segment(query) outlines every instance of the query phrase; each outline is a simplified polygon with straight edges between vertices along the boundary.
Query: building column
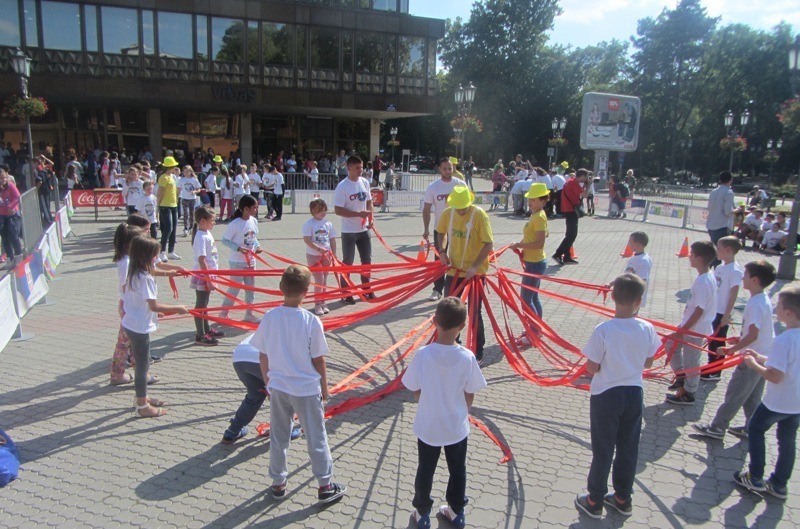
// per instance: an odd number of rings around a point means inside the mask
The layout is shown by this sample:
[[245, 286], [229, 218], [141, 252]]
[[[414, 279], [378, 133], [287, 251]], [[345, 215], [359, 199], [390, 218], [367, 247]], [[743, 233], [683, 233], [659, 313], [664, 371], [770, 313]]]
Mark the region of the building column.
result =
[[162, 128], [161, 113], [160, 109], [149, 108], [147, 111], [147, 128], [149, 139], [149, 149], [153, 156], [154, 160], [163, 160]]
[[379, 119], [370, 119], [370, 131], [369, 152], [368, 160], [365, 160], [365, 166], [367, 161], [374, 159], [375, 155], [379, 155], [380, 145], [380, 127], [381, 123]]
[[240, 128], [239, 147], [242, 163], [248, 165], [253, 162], [253, 136], [252, 113], [240, 113]]

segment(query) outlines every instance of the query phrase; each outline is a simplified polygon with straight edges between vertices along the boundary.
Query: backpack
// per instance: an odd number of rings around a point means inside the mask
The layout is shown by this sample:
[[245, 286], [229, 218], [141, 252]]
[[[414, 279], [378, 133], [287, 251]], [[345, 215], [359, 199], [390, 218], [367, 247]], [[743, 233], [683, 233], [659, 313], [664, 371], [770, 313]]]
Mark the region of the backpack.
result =
[[626, 183], [622, 183], [618, 185], [617, 191], [618, 195], [622, 198], [627, 198], [630, 194], [630, 190], [627, 184]]

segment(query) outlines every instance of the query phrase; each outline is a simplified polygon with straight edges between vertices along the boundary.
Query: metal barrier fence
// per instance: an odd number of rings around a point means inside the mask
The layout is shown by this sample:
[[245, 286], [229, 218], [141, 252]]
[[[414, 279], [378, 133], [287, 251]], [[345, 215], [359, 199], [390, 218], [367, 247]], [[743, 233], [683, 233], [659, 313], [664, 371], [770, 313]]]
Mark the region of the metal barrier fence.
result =
[[[430, 183], [440, 178], [440, 175], [436, 174], [404, 173], [396, 173], [396, 179], [399, 186], [385, 186], [385, 180], [386, 172], [382, 171], [380, 175], [380, 180], [379, 187], [390, 187], [395, 190], [410, 191], [425, 191]], [[284, 173], [285, 190], [313, 190], [313, 184], [307, 174], [301, 173]], [[317, 190], [334, 190], [340, 181], [340, 177], [334, 173], [319, 174], [319, 179]], [[372, 186], [375, 183], [373, 179]]]
[[[375, 208], [384, 211], [392, 207], [412, 207], [422, 209], [425, 191], [384, 190], [379, 188], [372, 188], [373, 200]], [[285, 204], [291, 206], [291, 213], [304, 213], [308, 211], [308, 203], [315, 198], [321, 198], [326, 201], [329, 211], [333, 211], [334, 191], [330, 190], [295, 190], [287, 191], [285, 197], [289, 197], [289, 203], [285, 199]], [[506, 212], [509, 207], [509, 193], [477, 192], [475, 196], [474, 204], [484, 206], [482, 207], [501, 208]]]
[[30, 252], [35, 248], [43, 233], [44, 233], [37, 189], [30, 189], [22, 194], [20, 198], [20, 206], [22, 238], [26, 253]]
[[[628, 220], [705, 232], [705, 222], [709, 212], [704, 207], [665, 201], [651, 200], [640, 198], [628, 198], [625, 211]], [[610, 199], [606, 195], [594, 197], [596, 216], [606, 215], [610, 210]]]

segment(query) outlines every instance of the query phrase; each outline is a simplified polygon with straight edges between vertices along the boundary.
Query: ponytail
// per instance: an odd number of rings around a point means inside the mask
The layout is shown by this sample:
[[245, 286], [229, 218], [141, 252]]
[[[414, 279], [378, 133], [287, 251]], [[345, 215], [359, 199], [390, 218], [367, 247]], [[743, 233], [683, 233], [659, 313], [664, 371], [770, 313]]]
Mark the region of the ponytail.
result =
[[113, 241], [114, 251], [112, 262], [117, 263], [124, 257], [129, 254], [131, 240], [135, 237], [144, 233], [144, 230], [140, 227], [121, 222], [115, 230]]
[[240, 198], [236, 208], [232, 216], [232, 220], [240, 218], [243, 216], [243, 210], [257, 205], [257, 200], [251, 195], [245, 194]]

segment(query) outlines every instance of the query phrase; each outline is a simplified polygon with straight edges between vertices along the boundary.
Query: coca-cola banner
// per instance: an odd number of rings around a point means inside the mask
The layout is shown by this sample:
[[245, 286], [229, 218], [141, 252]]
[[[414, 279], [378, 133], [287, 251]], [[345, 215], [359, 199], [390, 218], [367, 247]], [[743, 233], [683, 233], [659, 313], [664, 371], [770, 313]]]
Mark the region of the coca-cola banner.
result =
[[72, 189], [71, 194], [72, 204], [74, 208], [99, 207], [124, 207], [125, 203], [121, 191], [116, 189], [95, 189], [91, 190], [83, 189]]

